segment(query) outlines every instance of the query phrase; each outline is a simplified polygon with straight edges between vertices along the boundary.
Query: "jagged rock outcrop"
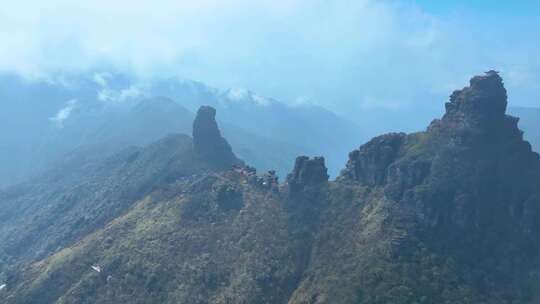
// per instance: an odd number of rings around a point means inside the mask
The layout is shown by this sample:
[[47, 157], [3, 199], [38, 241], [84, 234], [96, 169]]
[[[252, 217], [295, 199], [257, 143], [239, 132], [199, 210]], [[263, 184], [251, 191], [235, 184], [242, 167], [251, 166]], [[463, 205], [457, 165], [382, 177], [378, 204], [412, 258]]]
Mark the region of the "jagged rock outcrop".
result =
[[297, 192], [307, 186], [317, 186], [328, 181], [329, 176], [327, 173], [327, 169], [325, 165], [325, 161], [323, 157], [315, 157], [312, 159], [306, 156], [301, 156], [296, 159], [293, 171], [287, 176], [287, 183], [291, 192]]
[[[381, 241], [365, 241], [371, 244], [387, 244], [389, 267], [400, 273], [404, 268], [419, 270], [426, 278], [430, 276], [425, 270], [434, 267], [442, 271], [441, 277], [431, 277], [429, 284], [406, 273], [401, 273], [400, 277], [410, 279], [409, 284], [389, 283], [396, 280], [390, 272], [378, 278], [397, 289], [382, 297], [376, 293], [369, 293], [375, 297], [364, 301], [368, 303], [384, 302], [412, 303], [428, 299], [430, 303], [536, 303], [540, 290], [530, 287], [531, 281], [538, 282], [537, 278], [531, 279], [540, 268], [540, 242], [534, 234], [540, 233], [540, 225], [532, 223], [540, 218], [539, 191], [537, 185], [540, 181], [540, 159], [523, 137], [517, 125], [517, 118], [506, 115], [507, 96], [502, 79], [495, 71], [489, 71], [485, 75], [473, 77], [469, 86], [452, 94], [443, 117], [433, 121], [426, 131], [410, 134], [389, 134], [378, 137], [351, 153], [347, 166], [337, 181], [342, 185], [357, 185], [368, 190], [357, 195], [369, 206], [363, 212], [379, 212], [359, 220], [382, 219], [379, 228], [374, 223], [367, 226], [371, 234], [381, 233], [378, 237]], [[363, 256], [366, 260], [381, 262], [380, 258]], [[308, 292], [302, 296], [307, 299], [314, 294]], [[345, 278], [350, 271], [343, 271], [340, 276]], [[409, 296], [421, 290], [423, 295]]]
[[226, 168], [230, 167], [233, 165], [243, 164], [240, 160], [236, 158], [229, 143], [222, 137], [216, 121], [215, 119], [216, 111], [213, 107], [207, 106], [200, 106], [193, 124], [193, 139], [195, 152], [200, 155], [204, 159], [212, 163], [219, 167]]
[[385, 182], [388, 167], [396, 158], [406, 136], [404, 133], [392, 133], [376, 137], [358, 149], [351, 152], [346, 167], [341, 174], [341, 179], [347, 179], [356, 181], [371, 186], [379, 185]]
[[507, 105], [507, 93], [504, 87], [502, 79], [496, 71], [488, 71], [485, 75], [473, 77], [470, 81], [470, 86], [460, 90], [454, 91], [450, 98], [450, 102], [445, 103], [446, 113], [443, 118], [445, 121], [470, 125], [472, 127], [487, 128], [500, 124], [502, 119], [504, 119]]
[[473, 77], [470, 81], [470, 85], [460, 90], [454, 91], [450, 97], [450, 101], [445, 104], [446, 111], [442, 119], [433, 121], [427, 131], [451, 135], [457, 144], [467, 141], [502, 139], [501, 138], [522, 140], [522, 132], [518, 127], [518, 118], [506, 115], [507, 101], [507, 93], [502, 79], [498, 73], [494, 71], [489, 71], [483, 75]]

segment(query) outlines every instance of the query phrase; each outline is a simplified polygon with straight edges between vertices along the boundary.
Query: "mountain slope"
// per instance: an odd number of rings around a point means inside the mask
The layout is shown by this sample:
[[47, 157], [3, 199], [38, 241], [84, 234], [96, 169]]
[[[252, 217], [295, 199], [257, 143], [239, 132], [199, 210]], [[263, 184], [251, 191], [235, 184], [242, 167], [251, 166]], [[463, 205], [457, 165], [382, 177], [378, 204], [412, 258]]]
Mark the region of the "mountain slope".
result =
[[[190, 137], [183, 135], [171, 135], [144, 148], [130, 148], [103, 160], [81, 159], [78, 153], [75, 158], [65, 160], [60, 166], [41, 177], [0, 193], [1, 218], [0, 235], [0, 248], [1, 258], [0, 271], [15, 267], [19, 264], [41, 258], [66, 246], [70, 245], [124, 213], [139, 199], [146, 195], [159, 185], [186, 178], [205, 172], [217, 170], [241, 163], [231, 152], [224, 160], [209, 159], [194, 149], [194, 144]], [[206, 121], [211, 124], [206, 128], [217, 128], [216, 122]], [[222, 141], [221, 136], [213, 139]], [[195, 128], [205, 128], [204, 124]]]
[[494, 71], [471, 79], [469, 86], [452, 94], [443, 117], [432, 122], [426, 131], [412, 134], [392, 133], [377, 137], [350, 153], [346, 167], [335, 181], [329, 181], [324, 159], [299, 157], [285, 182], [280, 185], [272, 172], [257, 176], [250, 168], [241, 166], [170, 180], [139, 199], [126, 212], [61, 250], [6, 274], [7, 289], [2, 292], [7, 303], [367, 303], [537, 303], [540, 296], [540, 240], [536, 237], [540, 231], [540, 158], [523, 139], [516, 118], [506, 115], [507, 97], [501, 78]]

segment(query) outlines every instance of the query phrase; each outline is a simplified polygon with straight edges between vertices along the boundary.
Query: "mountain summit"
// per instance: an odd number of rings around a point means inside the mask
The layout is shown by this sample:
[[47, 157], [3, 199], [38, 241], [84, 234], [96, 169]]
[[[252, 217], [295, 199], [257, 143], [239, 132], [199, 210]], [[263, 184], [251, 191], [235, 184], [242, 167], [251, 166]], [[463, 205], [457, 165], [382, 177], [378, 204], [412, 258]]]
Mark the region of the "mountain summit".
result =
[[470, 86], [463, 89], [455, 91], [450, 98], [450, 102], [446, 102], [446, 114], [443, 119], [456, 121], [461, 120], [473, 124], [483, 125], [494, 124], [504, 118], [507, 105], [507, 93], [504, 87], [502, 79], [496, 71], [488, 71], [485, 75], [473, 77], [470, 81]]
[[519, 131], [515, 134], [521, 133], [517, 127], [518, 119], [505, 114], [507, 106], [507, 92], [504, 86], [503, 81], [499, 74], [494, 71], [489, 71], [483, 75], [473, 77], [470, 81], [470, 85], [460, 90], [454, 91], [450, 97], [450, 101], [445, 104], [446, 112], [440, 121], [435, 121], [431, 127], [437, 129], [446, 130], [463, 135], [467, 134], [471, 135], [476, 134], [481, 136], [486, 135], [497, 136], [501, 134], [508, 134], [508, 132]]

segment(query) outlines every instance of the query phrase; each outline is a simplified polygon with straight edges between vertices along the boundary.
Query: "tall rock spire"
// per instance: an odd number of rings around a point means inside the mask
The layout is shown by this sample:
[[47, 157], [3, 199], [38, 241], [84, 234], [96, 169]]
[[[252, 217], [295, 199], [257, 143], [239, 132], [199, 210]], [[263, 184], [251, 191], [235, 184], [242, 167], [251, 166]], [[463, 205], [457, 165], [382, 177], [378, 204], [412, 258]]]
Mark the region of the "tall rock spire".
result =
[[222, 137], [216, 121], [215, 119], [216, 111], [213, 107], [207, 106], [200, 106], [193, 124], [193, 139], [195, 152], [204, 159], [219, 167], [225, 168], [235, 164], [241, 163], [241, 161], [235, 156], [229, 143]]

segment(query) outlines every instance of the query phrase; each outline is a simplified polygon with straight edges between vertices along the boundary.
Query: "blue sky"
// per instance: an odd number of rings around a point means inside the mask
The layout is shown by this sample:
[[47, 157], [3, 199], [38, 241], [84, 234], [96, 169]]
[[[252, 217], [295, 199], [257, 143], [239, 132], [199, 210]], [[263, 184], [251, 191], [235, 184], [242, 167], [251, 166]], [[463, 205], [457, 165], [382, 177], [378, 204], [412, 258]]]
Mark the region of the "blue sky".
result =
[[51, 77], [65, 72], [82, 71], [104, 65], [138, 75], [142, 78], [175, 76], [198, 80], [219, 88], [244, 88], [291, 103], [309, 102], [322, 105], [340, 112], [358, 111], [366, 107], [382, 107], [387, 108], [439, 106], [453, 90], [464, 86], [472, 75], [491, 69], [500, 70], [509, 89], [511, 105], [540, 105], [540, 1], [508, 1], [348, 0], [198, 0], [105, 0], [83, 1], [59, 0], [18, 0], [0, 7], [0, 71], [16, 72], [31, 78]]
[[409, 2], [420, 6], [430, 13], [439, 14], [445, 14], [457, 12], [461, 13], [466, 12], [480, 16], [485, 16], [491, 14], [497, 14], [510, 15], [513, 17], [517, 17], [517, 13], [523, 16], [527, 15], [535, 19], [535, 9], [540, 9], [540, 2], [533, 0], [504, 1], [484, 0], [451, 0], [445, 1], [423, 0], [411, 0]]

